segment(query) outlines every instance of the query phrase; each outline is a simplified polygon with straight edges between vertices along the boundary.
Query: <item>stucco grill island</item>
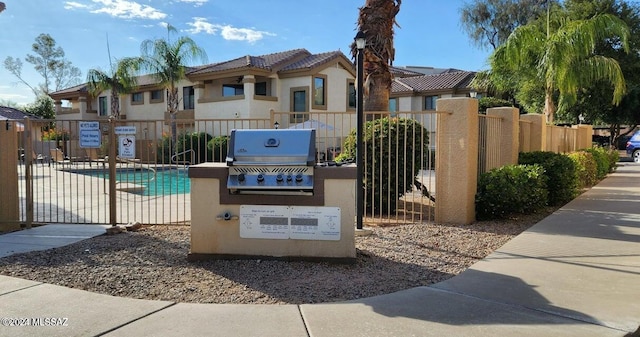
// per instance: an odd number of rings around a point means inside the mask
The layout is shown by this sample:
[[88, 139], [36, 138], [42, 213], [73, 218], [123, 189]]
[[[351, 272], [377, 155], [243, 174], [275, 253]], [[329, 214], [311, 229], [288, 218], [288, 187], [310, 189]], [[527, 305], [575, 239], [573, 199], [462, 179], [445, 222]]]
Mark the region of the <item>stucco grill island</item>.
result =
[[352, 165], [336, 166], [316, 165], [315, 129], [256, 129], [250, 130], [232, 130], [230, 134], [226, 163], [206, 163], [190, 167], [192, 220], [190, 260], [207, 259], [270, 259], [354, 262], [356, 254], [354, 236], [356, 167]]

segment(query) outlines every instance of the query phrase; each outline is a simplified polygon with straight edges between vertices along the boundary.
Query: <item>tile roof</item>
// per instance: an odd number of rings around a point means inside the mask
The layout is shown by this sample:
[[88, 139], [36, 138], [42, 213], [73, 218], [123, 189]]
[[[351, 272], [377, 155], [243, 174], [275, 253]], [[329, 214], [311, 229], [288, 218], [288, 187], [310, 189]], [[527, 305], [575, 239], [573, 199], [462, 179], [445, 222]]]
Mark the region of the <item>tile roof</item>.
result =
[[398, 92], [406, 92], [405, 86], [412, 88], [414, 92], [432, 91], [452, 89], [463, 88], [468, 88], [470, 82], [475, 75], [475, 72], [463, 71], [457, 71], [455, 72], [446, 72], [434, 75], [428, 75], [400, 78], [396, 78], [394, 82], [400, 82], [392, 87], [392, 92], [396, 92], [395, 90], [399, 90]]
[[246, 55], [238, 58], [223, 62], [215, 63], [196, 67], [187, 74], [190, 75], [203, 74], [242, 68], [258, 68], [267, 70], [271, 70], [276, 67], [281, 65], [287, 61], [308, 55], [312, 55], [305, 49], [295, 49], [292, 50], [276, 53], [257, 56]]
[[344, 55], [341, 51], [333, 51], [324, 53], [310, 55], [296, 62], [290, 64], [283, 68], [282, 71], [286, 71], [306, 69], [310, 69], [327, 62], [328, 61]]
[[0, 119], [15, 120], [19, 120], [23, 119], [27, 117], [34, 119], [41, 119], [41, 117], [22, 111], [18, 109], [4, 106], [0, 106]]
[[423, 73], [422, 73], [404, 68], [391, 66], [390, 71], [394, 77], [404, 77], [421, 76], [425, 74]]

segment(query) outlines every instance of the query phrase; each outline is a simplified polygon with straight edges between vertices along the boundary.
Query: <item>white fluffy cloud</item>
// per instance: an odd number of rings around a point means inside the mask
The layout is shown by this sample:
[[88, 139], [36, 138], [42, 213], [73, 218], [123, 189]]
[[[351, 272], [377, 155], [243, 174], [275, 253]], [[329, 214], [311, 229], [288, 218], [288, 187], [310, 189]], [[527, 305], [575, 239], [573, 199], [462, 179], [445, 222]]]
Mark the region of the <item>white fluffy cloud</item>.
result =
[[89, 8], [89, 6], [77, 2], [73, 2], [69, 1], [70, 2], [65, 2], [65, 4], [64, 8], [68, 10], [79, 9], [85, 9]]
[[210, 0], [178, 0], [178, 2], [193, 4], [195, 7], [199, 7], [208, 2]]
[[261, 31], [249, 28], [238, 28], [228, 25], [213, 24], [208, 22], [206, 18], [199, 17], [195, 17], [193, 22], [186, 23], [193, 28], [187, 30], [185, 31], [194, 34], [204, 33], [214, 35], [220, 32], [220, 35], [226, 40], [246, 41], [250, 43], [254, 43], [262, 39], [266, 36], [275, 36], [275, 34], [269, 32]]
[[115, 17], [127, 19], [139, 18], [156, 20], [163, 19], [168, 15], [150, 6], [141, 4], [134, 1], [120, 0], [91, 0], [98, 5], [99, 8], [91, 10], [91, 13], [104, 13]]

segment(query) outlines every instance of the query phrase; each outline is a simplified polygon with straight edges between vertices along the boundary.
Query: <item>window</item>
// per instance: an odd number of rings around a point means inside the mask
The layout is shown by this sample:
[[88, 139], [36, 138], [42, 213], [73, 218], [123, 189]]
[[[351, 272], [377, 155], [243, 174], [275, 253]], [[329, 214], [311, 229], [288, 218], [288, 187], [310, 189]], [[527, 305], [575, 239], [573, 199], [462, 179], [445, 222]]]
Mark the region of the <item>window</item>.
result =
[[347, 108], [350, 109], [355, 109], [356, 107], [356, 102], [357, 98], [356, 93], [356, 88], [354, 82], [350, 79], [347, 84]]
[[257, 82], [259, 83], [255, 83], [255, 95], [266, 96], [267, 96], [267, 82]]
[[[307, 88], [291, 88], [291, 112], [308, 112], [307, 95]], [[297, 123], [306, 121], [308, 118], [308, 114], [290, 114], [290, 123]]]
[[327, 79], [326, 75], [317, 75], [313, 77], [313, 86], [312, 90], [313, 94], [313, 104], [312, 109], [327, 109], [326, 98], [327, 98], [326, 91], [326, 85]]
[[187, 87], [183, 87], [183, 109], [186, 110], [194, 109], [195, 101], [195, 96], [194, 87], [192, 86], [185, 86]]
[[163, 102], [164, 101], [163, 90], [161, 89], [159, 90], [152, 90], [150, 93], [150, 99], [151, 103]]
[[392, 112], [391, 117], [395, 116], [395, 114], [394, 113], [398, 111], [399, 107], [398, 108], [399, 101], [398, 103], [398, 98], [390, 98], [389, 103], [389, 112]]
[[222, 93], [223, 97], [235, 96], [244, 95], [244, 84], [223, 84], [222, 88], [223, 92]]
[[142, 92], [135, 92], [137, 93], [132, 93], [131, 98], [131, 103], [135, 105], [136, 104], [144, 104], [144, 93]]
[[426, 96], [424, 102], [424, 110], [435, 110], [436, 108], [436, 102], [438, 97], [436, 96]]
[[99, 109], [99, 116], [108, 116], [107, 99], [107, 97], [106, 96], [102, 96], [98, 98], [99, 102], [98, 101]]

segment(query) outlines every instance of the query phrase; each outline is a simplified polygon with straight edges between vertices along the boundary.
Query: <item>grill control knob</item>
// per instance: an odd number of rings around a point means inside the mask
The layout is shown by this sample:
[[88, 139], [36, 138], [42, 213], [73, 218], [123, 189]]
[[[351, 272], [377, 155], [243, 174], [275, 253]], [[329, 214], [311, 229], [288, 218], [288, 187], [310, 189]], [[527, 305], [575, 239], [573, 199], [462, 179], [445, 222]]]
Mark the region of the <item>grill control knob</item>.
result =
[[278, 182], [282, 182], [283, 180], [283, 178], [282, 174], [278, 174], [276, 177], [276, 181]]
[[292, 181], [292, 176], [290, 175], [287, 176], [287, 180], [288, 182]]
[[263, 174], [259, 174], [257, 177], [257, 181], [259, 182], [263, 182], [264, 180], [264, 178]]
[[237, 179], [238, 179], [239, 182], [244, 182], [245, 180], [245, 174], [241, 173], [242, 174], [239, 174]]
[[302, 182], [303, 178], [301, 174], [297, 174], [296, 177], [296, 182]]

